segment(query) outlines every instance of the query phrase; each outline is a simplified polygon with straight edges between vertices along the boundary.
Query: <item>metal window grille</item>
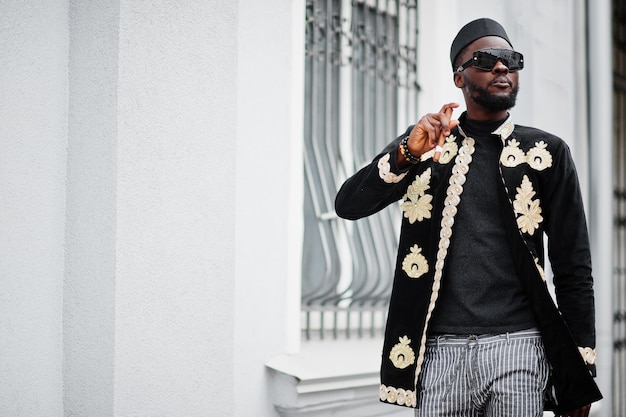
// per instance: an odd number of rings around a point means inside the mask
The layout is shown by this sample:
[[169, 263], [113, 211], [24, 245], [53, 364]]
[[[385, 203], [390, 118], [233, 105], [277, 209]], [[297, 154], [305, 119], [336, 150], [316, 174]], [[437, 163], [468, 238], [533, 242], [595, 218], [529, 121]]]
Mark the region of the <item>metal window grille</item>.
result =
[[615, 214], [613, 243], [614, 241], [613, 296], [614, 315], [613, 328], [614, 354], [613, 381], [613, 416], [626, 416], [626, 0], [613, 0], [613, 47], [614, 77], [614, 136], [613, 157], [614, 173], [613, 177], [614, 185], [614, 200], [613, 211]]
[[339, 220], [334, 212], [334, 200], [338, 187], [346, 177], [368, 162], [407, 125], [407, 120], [416, 113], [417, 84], [416, 80], [417, 0], [379, 0], [367, 1], [333, 0], [308, 0], [306, 4], [304, 155], [305, 185], [304, 218], [305, 222], [302, 271], [302, 327], [304, 339], [377, 336], [384, 325], [395, 261], [395, 249], [398, 238], [398, 208], [394, 205], [376, 215], [354, 222]]

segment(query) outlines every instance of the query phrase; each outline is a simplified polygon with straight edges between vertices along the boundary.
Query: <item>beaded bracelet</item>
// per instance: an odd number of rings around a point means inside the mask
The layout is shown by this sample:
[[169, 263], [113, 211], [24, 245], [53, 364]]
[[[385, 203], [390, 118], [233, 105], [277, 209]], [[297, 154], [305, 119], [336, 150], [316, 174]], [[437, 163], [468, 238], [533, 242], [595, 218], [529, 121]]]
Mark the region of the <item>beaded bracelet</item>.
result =
[[405, 158], [406, 162], [408, 162], [412, 164], [416, 164], [420, 162], [420, 158], [416, 157], [410, 153], [410, 151], [408, 147], [408, 144], [409, 136], [405, 136], [401, 141], [399, 145], [399, 149], [403, 157]]

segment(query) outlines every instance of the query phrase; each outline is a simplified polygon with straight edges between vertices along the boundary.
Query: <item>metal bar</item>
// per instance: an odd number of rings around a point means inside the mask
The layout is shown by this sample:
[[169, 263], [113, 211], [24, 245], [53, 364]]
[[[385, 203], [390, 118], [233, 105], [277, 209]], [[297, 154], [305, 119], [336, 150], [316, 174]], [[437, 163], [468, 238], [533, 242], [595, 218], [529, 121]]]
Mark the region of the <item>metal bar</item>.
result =
[[[401, 62], [406, 68], [407, 77], [415, 72], [415, 62], [403, 58], [401, 52], [411, 48], [399, 43], [400, 23], [414, 24], [416, 10], [397, 0], [352, 0], [306, 0], [306, 16], [305, 133], [304, 161], [305, 177], [305, 229], [304, 252], [319, 257], [319, 261], [303, 260], [302, 310], [303, 314], [303, 337], [310, 339], [316, 334], [321, 338], [352, 337], [354, 331], [361, 337], [379, 334], [384, 322], [392, 278], [397, 240], [396, 223], [400, 212], [395, 205], [379, 214], [351, 223], [338, 219], [333, 210], [335, 187], [343, 170], [352, 172], [371, 159], [397, 132], [399, 90], [404, 94], [412, 87], [400, 85], [398, 72]], [[339, 103], [346, 98], [340, 94], [344, 91], [351, 95], [352, 109], [349, 113], [351, 118], [351, 150], [338, 144], [346, 139], [340, 136], [343, 110]], [[343, 16], [349, 16], [350, 30], [343, 30]], [[351, 88], [343, 90], [341, 82], [351, 82]], [[342, 13], [341, 6], [351, 6], [351, 12]], [[347, 265], [350, 275], [342, 274], [342, 265]], [[350, 254], [348, 259], [339, 258], [342, 251]], [[341, 70], [341, 66], [348, 64], [352, 69]], [[341, 149], [350, 153], [346, 159]]]

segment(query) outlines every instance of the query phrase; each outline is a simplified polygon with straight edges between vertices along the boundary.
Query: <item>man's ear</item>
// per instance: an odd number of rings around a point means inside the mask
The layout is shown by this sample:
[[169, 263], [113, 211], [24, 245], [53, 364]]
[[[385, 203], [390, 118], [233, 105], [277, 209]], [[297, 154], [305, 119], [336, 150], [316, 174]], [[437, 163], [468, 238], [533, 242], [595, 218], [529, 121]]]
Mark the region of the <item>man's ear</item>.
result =
[[464, 88], [465, 84], [464, 82], [464, 78], [462, 73], [458, 71], [456, 71], [453, 73], [453, 77], [454, 83], [455, 84], [457, 88]]

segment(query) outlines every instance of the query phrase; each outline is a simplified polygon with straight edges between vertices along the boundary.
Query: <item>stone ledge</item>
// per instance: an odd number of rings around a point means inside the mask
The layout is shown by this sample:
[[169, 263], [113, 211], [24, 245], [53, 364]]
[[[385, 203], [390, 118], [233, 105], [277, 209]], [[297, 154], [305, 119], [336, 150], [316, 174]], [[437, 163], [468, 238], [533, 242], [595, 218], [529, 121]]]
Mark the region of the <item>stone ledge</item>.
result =
[[271, 390], [274, 404], [280, 415], [286, 417], [318, 417], [330, 415], [340, 417], [411, 416], [412, 410], [405, 408], [383, 404], [378, 401], [379, 381], [380, 351], [382, 347], [382, 341], [378, 339], [364, 340], [319, 341], [303, 343], [300, 353], [293, 355], [278, 355], [267, 362], [266, 366], [269, 370]]

